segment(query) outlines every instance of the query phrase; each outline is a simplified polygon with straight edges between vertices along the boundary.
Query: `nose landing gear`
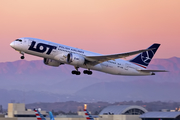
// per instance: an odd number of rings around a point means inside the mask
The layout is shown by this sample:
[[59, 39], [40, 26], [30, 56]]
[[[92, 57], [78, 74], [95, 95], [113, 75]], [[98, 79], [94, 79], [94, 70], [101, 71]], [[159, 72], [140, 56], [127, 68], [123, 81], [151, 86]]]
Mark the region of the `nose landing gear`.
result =
[[21, 55], [21, 59], [24, 59], [26, 57], [22, 56]]
[[26, 58], [24, 56], [24, 52], [20, 51], [20, 55], [21, 54], [23, 55], [19, 58], [23, 59]]

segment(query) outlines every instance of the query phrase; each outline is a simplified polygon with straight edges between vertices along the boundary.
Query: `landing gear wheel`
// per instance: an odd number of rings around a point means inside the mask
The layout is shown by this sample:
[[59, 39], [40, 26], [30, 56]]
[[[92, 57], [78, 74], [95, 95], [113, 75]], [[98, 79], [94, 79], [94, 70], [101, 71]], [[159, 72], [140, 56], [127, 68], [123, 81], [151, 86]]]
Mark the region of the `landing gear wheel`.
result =
[[21, 59], [24, 59], [26, 57], [22, 56], [21, 55]]
[[84, 70], [83, 73], [85, 74], [92, 75], [92, 71], [88, 70]]
[[79, 75], [82, 73], [79, 71], [74, 70], [73, 69], [72, 74]]
[[77, 71], [76, 75], [80, 75], [82, 73], [79, 71]]
[[86, 74], [89, 72], [86, 70], [84, 70], [83, 73]]
[[73, 69], [72, 74], [76, 74], [76, 71], [74, 70]]
[[88, 71], [88, 75], [92, 75], [92, 71]]

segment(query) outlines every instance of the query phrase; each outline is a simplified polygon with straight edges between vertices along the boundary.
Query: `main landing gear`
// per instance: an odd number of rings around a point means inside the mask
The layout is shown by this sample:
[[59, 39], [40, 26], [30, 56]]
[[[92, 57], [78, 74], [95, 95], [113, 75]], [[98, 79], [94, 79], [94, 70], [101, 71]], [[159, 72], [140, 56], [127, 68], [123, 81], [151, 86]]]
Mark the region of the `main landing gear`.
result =
[[79, 71], [74, 70], [73, 69], [72, 74], [79, 75], [82, 73]]
[[[79, 67], [75, 67], [76, 70], [74, 70], [73, 69], [72, 74], [79, 75], [82, 73], [79, 71], [78, 70]], [[92, 70], [91, 72], [89, 68], [88, 70], [84, 70], [83, 73], [88, 75], [92, 75]]]
[[79, 67], [75, 67], [76, 70], [74, 70], [73, 69], [72, 74], [79, 75], [82, 73], [79, 71], [78, 70]]
[[92, 71], [88, 70], [84, 70], [83, 73], [88, 75], [92, 75]]
[[19, 58], [23, 59], [26, 58], [24, 56], [24, 52], [20, 51], [20, 55], [21, 54], [23, 55]]

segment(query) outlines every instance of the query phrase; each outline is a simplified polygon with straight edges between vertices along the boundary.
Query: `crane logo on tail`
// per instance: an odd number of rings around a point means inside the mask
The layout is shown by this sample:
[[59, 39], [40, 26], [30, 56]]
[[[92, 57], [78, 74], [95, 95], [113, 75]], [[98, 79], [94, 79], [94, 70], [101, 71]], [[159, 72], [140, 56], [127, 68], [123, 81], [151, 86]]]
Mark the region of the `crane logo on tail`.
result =
[[142, 61], [146, 64], [149, 64], [154, 55], [154, 53], [151, 49], [150, 51], [148, 51], [141, 53], [141, 57]]

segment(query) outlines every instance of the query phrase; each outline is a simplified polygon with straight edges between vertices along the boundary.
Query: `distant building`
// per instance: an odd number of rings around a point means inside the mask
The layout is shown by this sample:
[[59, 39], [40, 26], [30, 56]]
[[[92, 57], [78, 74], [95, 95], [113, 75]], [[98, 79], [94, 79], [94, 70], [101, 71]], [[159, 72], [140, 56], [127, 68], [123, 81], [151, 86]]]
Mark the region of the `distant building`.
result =
[[[167, 111], [165, 112], [160, 111], [158, 112], [149, 112], [143, 107], [135, 105], [120, 105], [118, 106], [109, 106], [105, 108], [100, 112], [99, 116], [91, 115], [96, 118], [93, 119], [96, 120], [180, 120], [180, 111], [170, 112], [165, 109], [162, 111]], [[35, 118], [35, 113], [33, 110], [29, 109], [26, 110], [25, 108], [25, 104], [13, 103], [9, 103], [8, 106], [8, 115], [6, 118], [2, 117], [0, 117], [0, 120], [37, 120], [36, 116]], [[84, 112], [85, 111], [80, 111], [79, 110], [78, 115], [61, 115], [55, 116], [55, 120], [87, 120], [85, 115]], [[46, 116], [46, 111], [39, 111], [45, 116]], [[48, 116], [46, 119], [46, 120], [50, 120]]]
[[144, 114], [139, 117], [143, 120], [180, 120], [180, 112], [148, 112]]
[[99, 117], [100, 115], [99, 120], [141, 120], [141, 118], [139, 116], [149, 111], [146, 110], [146, 109], [140, 106], [134, 105], [118, 105], [120, 106], [112, 105], [114, 106], [109, 106], [105, 108], [100, 112]]
[[[21, 103], [9, 103], [8, 106], [8, 113], [7, 118], [19, 118], [17, 119], [21, 118], [23, 120], [37, 120], [36, 117], [35, 112], [33, 110], [29, 109], [26, 110], [25, 108], [25, 104]], [[40, 111], [42, 115], [46, 116], [47, 115], [46, 111]]]
[[140, 115], [145, 113], [148, 112], [145, 108], [140, 106], [134, 105], [121, 105], [117, 106], [115, 105], [113, 106], [109, 106], [105, 108], [101, 111], [99, 115]]

